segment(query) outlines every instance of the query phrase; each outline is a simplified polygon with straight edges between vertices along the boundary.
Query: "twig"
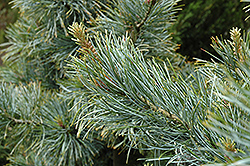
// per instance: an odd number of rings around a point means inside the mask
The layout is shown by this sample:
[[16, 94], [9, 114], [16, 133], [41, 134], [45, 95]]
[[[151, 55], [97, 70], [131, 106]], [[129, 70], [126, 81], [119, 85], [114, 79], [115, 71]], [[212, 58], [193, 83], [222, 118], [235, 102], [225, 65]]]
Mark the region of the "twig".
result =
[[6, 113], [5, 112], [6, 117], [10, 119], [11, 121], [12, 119], [15, 123], [26, 124], [33, 124], [36, 122], [29, 120], [25, 120], [17, 119], [13, 117]]
[[144, 24], [147, 19], [148, 18], [153, 6], [155, 5], [156, 1], [157, 0], [152, 0], [151, 3], [151, 4], [144, 18], [140, 23], [136, 25], [137, 31], [139, 31], [139, 29], [140, 29], [143, 24], [144, 26]]

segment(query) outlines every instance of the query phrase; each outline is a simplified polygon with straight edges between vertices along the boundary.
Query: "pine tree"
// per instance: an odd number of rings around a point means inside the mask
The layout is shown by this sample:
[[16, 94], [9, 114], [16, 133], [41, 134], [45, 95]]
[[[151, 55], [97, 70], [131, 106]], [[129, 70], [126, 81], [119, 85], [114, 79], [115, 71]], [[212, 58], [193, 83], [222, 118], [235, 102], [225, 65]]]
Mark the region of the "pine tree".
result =
[[248, 101], [249, 95], [248, 82], [249, 68], [248, 56], [249, 50], [249, 34], [242, 37], [240, 30], [236, 28], [231, 30], [231, 40], [221, 40], [213, 37], [213, 47], [222, 58], [219, 63], [199, 60], [196, 64], [185, 62], [185, 58], [175, 52], [179, 45], [172, 42], [169, 29], [175, 20], [176, 14], [179, 8], [176, 0], [113, 0], [107, 1], [57, 0], [13, 0], [12, 5], [20, 10], [20, 17], [17, 22], [9, 27], [7, 31], [8, 42], [1, 46], [7, 46], [3, 59], [5, 66], [0, 68], [0, 104], [1, 152], [7, 156], [8, 165], [111, 165], [117, 166], [126, 165], [191, 165], [244, 162], [249, 163], [249, 105]]

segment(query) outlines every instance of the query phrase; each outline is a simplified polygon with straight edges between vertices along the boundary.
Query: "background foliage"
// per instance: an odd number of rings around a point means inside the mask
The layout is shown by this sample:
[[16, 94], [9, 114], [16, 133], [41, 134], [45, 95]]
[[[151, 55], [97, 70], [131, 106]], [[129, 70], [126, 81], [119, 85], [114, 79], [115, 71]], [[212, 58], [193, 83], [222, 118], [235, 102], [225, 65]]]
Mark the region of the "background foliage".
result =
[[183, 0], [178, 4], [183, 6], [183, 10], [179, 11], [178, 16], [177, 22], [173, 25], [174, 36], [173, 40], [177, 43], [181, 44], [181, 48], [177, 51], [184, 56], [188, 57], [189, 61], [193, 58], [198, 58], [203, 59], [210, 60], [210, 56], [200, 49], [202, 48], [214, 54], [217, 54], [210, 46], [211, 40], [211, 36], [218, 36], [223, 35], [224, 38], [230, 38], [229, 30], [233, 27], [238, 27], [243, 29], [248, 30], [250, 24], [249, 21], [245, 21], [246, 15], [244, 9], [245, 4], [237, 0], [191, 0]]
[[[15, 22], [18, 16], [17, 10], [11, 9], [11, 5], [7, 4], [11, 1], [9, 0], [5, 0], [7, 1], [0, 1], [0, 21], [1, 19], [0, 28], [0, 43], [2, 43], [6, 41], [5, 34], [5, 30], [8, 24], [13, 23]], [[2, 62], [1, 58], [0, 59], [0, 64], [1, 66]], [[0, 54], [0, 57], [1, 57], [2, 57], [2, 54]]]

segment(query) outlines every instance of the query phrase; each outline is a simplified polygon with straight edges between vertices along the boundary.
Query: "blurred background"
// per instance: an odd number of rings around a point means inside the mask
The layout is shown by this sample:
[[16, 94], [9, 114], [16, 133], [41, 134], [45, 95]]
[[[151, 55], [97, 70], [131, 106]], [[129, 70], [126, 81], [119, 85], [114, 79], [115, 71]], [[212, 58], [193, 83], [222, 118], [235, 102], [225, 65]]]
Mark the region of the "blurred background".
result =
[[183, 0], [178, 3], [182, 6], [183, 10], [179, 11], [177, 22], [172, 28], [173, 33], [174, 31], [174, 36], [173, 40], [177, 43], [182, 45], [178, 51], [178, 52], [185, 56], [191, 61], [194, 57], [201, 59], [211, 60], [209, 59], [212, 57], [200, 49], [202, 48], [215, 55], [216, 54], [210, 45], [212, 36], [223, 36], [224, 39], [229, 39], [229, 32], [232, 27], [238, 27], [246, 31], [250, 28], [250, 20], [244, 21], [247, 15], [243, 9], [248, 3], [243, 3], [238, 0]]
[[[229, 38], [229, 30], [233, 27], [238, 27], [242, 29], [247, 31], [250, 26], [250, 21], [245, 21], [246, 16], [247, 16], [243, 8], [247, 4], [239, 2], [241, 0], [181, 0], [178, 4], [183, 9], [178, 12], [178, 16], [176, 24], [175, 23], [171, 29], [173, 33], [173, 41], [181, 45], [178, 52], [184, 56], [190, 61], [195, 57], [200, 59], [204, 59], [208, 60], [212, 57], [200, 49], [202, 48], [215, 55], [217, 54], [213, 50], [210, 45], [212, 36], [223, 36], [223, 38]], [[0, 0], [0, 44], [7, 41], [5, 34], [6, 27], [10, 24], [15, 22], [18, 17], [18, 10], [13, 10], [11, 7], [10, 0]], [[0, 64], [2, 63], [0, 59]]]
[[[14, 23], [17, 20], [18, 16], [18, 11], [15, 9], [16, 10], [12, 9], [11, 8], [11, 4], [8, 3], [12, 0], [0, 0], [0, 44], [6, 42], [7, 40], [5, 36], [5, 32], [6, 28], [10, 23]], [[0, 59], [0, 66], [2, 63], [1, 58]], [[0, 58], [2, 55], [0, 52]]]

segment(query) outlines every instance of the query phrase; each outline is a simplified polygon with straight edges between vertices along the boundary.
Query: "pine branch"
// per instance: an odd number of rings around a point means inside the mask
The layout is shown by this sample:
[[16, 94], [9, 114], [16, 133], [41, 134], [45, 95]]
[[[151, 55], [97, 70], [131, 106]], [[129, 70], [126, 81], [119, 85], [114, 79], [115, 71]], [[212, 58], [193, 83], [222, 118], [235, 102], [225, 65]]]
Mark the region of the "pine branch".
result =
[[104, 32], [104, 29], [112, 32], [121, 36], [127, 33], [129, 33], [130, 36], [135, 45], [140, 47], [141, 50], [146, 52], [148, 57], [159, 57], [164, 59], [167, 58], [174, 59], [173, 56], [176, 58], [176, 54], [172, 54], [178, 46], [176, 44], [170, 41], [172, 35], [167, 31], [174, 20], [175, 7], [174, 6], [174, 1], [160, 0], [158, 3], [157, 0], [148, 1], [150, 4], [148, 7], [147, 1], [141, 0], [139, 1], [134, 1], [130, 0], [124, 1], [119, 0], [119, 1], [113, 3], [113, 6], [116, 6], [117, 9], [112, 8], [112, 6], [103, 5], [107, 10], [101, 13], [100, 17], [97, 21], [98, 26], [98, 30]]
[[138, 24], [136, 25], [137, 31], [138, 33], [140, 30], [141, 26], [143, 26], [145, 22], [148, 18], [150, 13], [151, 13], [151, 9], [152, 9], [156, 2], [156, 0], [150, 0], [151, 2], [151, 3], [146, 14], [145, 15], [144, 19]]
[[[198, 151], [200, 157], [204, 155], [203, 159], [206, 160], [213, 155], [223, 158], [220, 153], [213, 151], [209, 151], [205, 152], [197, 150], [202, 147], [207, 148], [215, 147], [218, 138], [216, 134], [207, 132], [205, 135], [201, 132], [208, 129], [200, 123], [199, 119], [205, 119], [206, 115], [205, 109], [213, 110], [214, 108], [204, 100], [210, 95], [209, 102], [214, 103], [213, 93], [210, 94], [210, 87], [200, 85], [206, 85], [203, 77], [198, 73], [194, 76], [190, 76], [190, 83], [182, 78], [175, 72], [173, 79], [169, 73], [169, 70], [166, 64], [162, 66], [153, 61], [145, 61], [141, 52], [135, 48], [132, 42], [126, 38], [118, 38], [114, 35], [108, 34], [97, 34], [92, 42], [96, 55], [92, 52], [84, 53], [82, 58], [74, 58], [71, 70], [75, 71], [73, 77], [77, 77], [81, 80], [80, 84], [98, 97], [94, 98], [95, 109], [89, 112], [88, 109], [88, 100], [83, 100], [81, 105], [84, 105], [77, 116], [76, 123], [81, 125], [78, 129], [80, 131], [85, 128], [95, 128], [101, 131], [101, 138], [113, 146], [118, 147], [126, 144], [125, 142], [115, 143], [116, 138], [115, 135], [119, 135], [130, 142], [136, 146], [126, 145], [132, 148], [161, 148], [167, 151], [173, 148], [185, 145], [187, 149], [192, 148], [192, 151]], [[163, 145], [167, 142], [174, 139], [174, 144]], [[202, 144], [205, 139], [210, 144]], [[96, 57], [97, 55], [99, 59], [97, 64]], [[157, 135], [163, 135], [159, 139]], [[192, 155], [187, 152], [186, 156]], [[182, 140], [186, 140], [185, 144]], [[75, 39], [76, 41], [82, 39]]]
[[[176, 14], [175, 1], [163, 0], [115, 0], [110, 3], [104, 0], [102, 7], [94, 8], [98, 2], [77, 0], [64, 1], [42, 0], [13, 0], [14, 5], [21, 8], [23, 18], [8, 29], [9, 43], [2, 46], [10, 45], [6, 50], [5, 62], [10, 69], [6, 70], [1, 69], [1, 78], [17, 84], [0, 86], [0, 106], [1, 110], [0, 127], [5, 128], [10, 137], [9, 144], [14, 146], [13, 150], [20, 151], [17, 147], [23, 147], [25, 152], [32, 152], [28, 156], [34, 153], [38, 155], [38, 159], [44, 158], [42, 165], [86, 165], [93, 163], [92, 158], [102, 149], [101, 139], [108, 147], [127, 151], [129, 156], [132, 149], [138, 150], [154, 159], [146, 159], [163, 165], [176, 164], [198, 165], [210, 162], [236, 162], [237, 157], [246, 158], [249, 153], [250, 142], [249, 137], [250, 84], [249, 78], [250, 72], [249, 61], [249, 38], [241, 38], [240, 29], [234, 29], [230, 32], [232, 40], [221, 40], [213, 37], [213, 47], [223, 58], [222, 64], [204, 62], [203, 69], [194, 71], [194, 66], [179, 72], [174, 68], [183, 69], [179, 60], [183, 58], [175, 53], [177, 46], [171, 40], [171, 35], [168, 30], [174, 20]], [[45, 89], [27, 82], [46, 79], [47, 85]], [[61, 84], [61, 90], [47, 90], [57, 83]], [[168, 60], [158, 63], [158, 59]], [[173, 67], [172, 61], [178, 62]], [[72, 42], [69, 34], [73, 35]], [[18, 158], [13, 156], [13, 160]]]

